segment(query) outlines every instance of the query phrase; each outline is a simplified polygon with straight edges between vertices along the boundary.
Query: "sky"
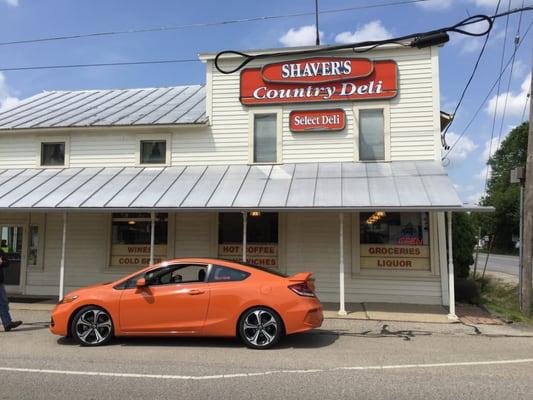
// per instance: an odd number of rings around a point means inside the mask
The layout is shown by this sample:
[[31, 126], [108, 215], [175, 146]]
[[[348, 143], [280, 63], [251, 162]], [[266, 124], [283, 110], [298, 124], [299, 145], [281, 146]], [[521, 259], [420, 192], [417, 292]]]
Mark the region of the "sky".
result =
[[[205, 66], [199, 62], [172, 64], [48, 70], [1, 71], [6, 68], [48, 65], [98, 63], [167, 59], [196, 59], [198, 53], [234, 49], [269, 48], [315, 44], [315, 16], [304, 16], [158, 32], [119, 35], [1, 46], [5, 42], [54, 36], [202, 23], [314, 11], [314, 0], [271, 0], [267, 1], [231, 0], [222, 1], [208, 0], [185, 1], [171, 0], [0, 0], [0, 109], [10, 107], [19, 100], [47, 90], [153, 87], [205, 83]], [[509, 67], [501, 80], [500, 95], [495, 90], [444, 163], [463, 201], [476, 203], [484, 191], [487, 159], [512, 128], [528, 117], [529, 107], [526, 103], [531, 73], [533, 27], [517, 52], [512, 75]], [[494, 13], [498, 0], [428, 0], [415, 3], [324, 14], [320, 16], [319, 29], [322, 44], [345, 43], [394, 37], [451, 25], [471, 15]], [[518, 14], [509, 17], [506, 37], [506, 18], [500, 18], [496, 22], [477, 72], [447, 136], [452, 145], [463, 131], [499, 75], [503, 48], [505, 64], [512, 54], [519, 18]], [[485, 39], [452, 34], [451, 39], [440, 51], [440, 98], [442, 111], [452, 112], [465, 85]], [[319, 0], [320, 9], [324, 10], [398, 2], [400, 0]], [[500, 10], [525, 5], [533, 5], [533, 0], [501, 0]], [[533, 19], [533, 12], [523, 14], [520, 32], [524, 33]]]

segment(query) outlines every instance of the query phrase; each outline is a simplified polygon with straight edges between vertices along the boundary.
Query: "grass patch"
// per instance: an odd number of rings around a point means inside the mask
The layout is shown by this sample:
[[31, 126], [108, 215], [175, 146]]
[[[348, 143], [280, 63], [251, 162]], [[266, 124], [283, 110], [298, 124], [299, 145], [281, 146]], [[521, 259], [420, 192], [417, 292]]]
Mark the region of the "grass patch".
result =
[[485, 278], [481, 283], [481, 304], [487, 308], [491, 313], [507, 321], [519, 322], [531, 324], [533, 325], [533, 318], [522, 315], [519, 308], [518, 299], [518, 289], [517, 285], [506, 283], [500, 280], [491, 278]]

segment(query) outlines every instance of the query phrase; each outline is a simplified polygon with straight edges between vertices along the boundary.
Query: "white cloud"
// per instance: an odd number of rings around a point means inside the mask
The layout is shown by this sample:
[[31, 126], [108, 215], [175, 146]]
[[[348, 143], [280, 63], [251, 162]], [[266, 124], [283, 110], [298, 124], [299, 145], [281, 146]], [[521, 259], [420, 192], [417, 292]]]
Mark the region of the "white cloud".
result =
[[0, 111], [10, 108], [17, 104], [20, 100], [12, 95], [8, 86], [6, 83], [5, 75], [0, 71]]
[[0, 0], [1, 1], [7, 4], [8, 5], [15, 7], [19, 5], [19, 0]]
[[[279, 38], [279, 40], [284, 46], [289, 47], [303, 46], [314, 45], [316, 42], [316, 30], [315, 25], [307, 25], [299, 28], [292, 28]], [[319, 37], [322, 38], [324, 34], [323, 31], [319, 31]]]
[[415, 4], [420, 7], [429, 10], [434, 10], [438, 11], [448, 9], [452, 5], [453, 1], [451, 0], [427, 0], [429, 1], [424, 1], [416, 3]]
[[484, 196], [484, 192], [480, 191], [479, 191], [466, 196], [466, 199], [469, 204], [479, 204], [479, 202], [482, 196]]
[[357, 29], [353, 32], [348, 31], [342, 32], [336, 35], [335, 40], [338, 43], [351, 43], [369, 41], [387, 39], [393, 37], [392, 33], [385, 28], [380, 20], [375, 20], [367, 23]]
[[[481, 7], [495, 8], [498, 2], [498, 0], [469, 0], [470, 2], [475, 4], [476, 6]], [[511, 3], [511, 8], [521, 6], [522, 0], [512, 0]], [[507, 2], [503, 2], [501, 3], [506, 5]], [[502, 7], [500, 4], [500, 9], [502, 9]]]
[[[531, 73], [524, 80], [521, 85], [520, 91], [515, 93], [512, 91], [508, 93], [506, 92], [502, 93], [498, 96], [494, 95], [489, 101], [485, 109], [485, 110], [489, 115], [493, 116], [497, 109], [497, 117], [501, 119], [504, 107], [506, 110], [506, 116], [521, 116], [524, 110], [526, 104], [528, 91], [529, 93], [531, 78]], [[507, 98], [507, 103], [505, 107], [506, 96]]]
[[[490, 179], [491, 175], [491, 168], [487, 165], [485, 165], [482, 169], [481, 171], [480, 171], [476, 174], [474, 176], [476, 179], [481, 180]], [[488, 176], [487, 173], [487, 169], [488, 171]]]
[[[464, 135], [454, 148], [452, 152], [450, 152], [448, 157], [449, 161], [448, 167], [452, 168], [460, 166], [466, 159], [469, 155], [471, 153], [478, 147], [472, 140], [465, 136]], [[447, 144], [451, 146], [458, 141], [459, 135], [454, 132], [448, 132], [446, 135]], [[443, 150], [443, 154], [447, 152]]]

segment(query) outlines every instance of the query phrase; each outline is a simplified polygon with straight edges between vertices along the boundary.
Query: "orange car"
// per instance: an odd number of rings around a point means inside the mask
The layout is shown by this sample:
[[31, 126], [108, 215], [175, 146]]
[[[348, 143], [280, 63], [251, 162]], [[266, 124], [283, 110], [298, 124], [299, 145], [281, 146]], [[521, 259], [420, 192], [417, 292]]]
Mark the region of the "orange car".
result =
[[104, 345], [115, 336], [203, 336], [238, 337], [249, 347], [259, 349], [269, 348], [277, 343], [283, 335], [303, 332], [320, 326], [323, 320], [322, 307], [315, 294], [310, 272], [300, 273], [289, 277], [273, 270], [242, 263], [215, 259], [192, 258], [170, 260], [144, 269], [112, 283], [102, 284], [77, 290], [67, 294], [52, 312], [50, 329], [54, 334], [73, 337], [80, 344], [86, 346]]

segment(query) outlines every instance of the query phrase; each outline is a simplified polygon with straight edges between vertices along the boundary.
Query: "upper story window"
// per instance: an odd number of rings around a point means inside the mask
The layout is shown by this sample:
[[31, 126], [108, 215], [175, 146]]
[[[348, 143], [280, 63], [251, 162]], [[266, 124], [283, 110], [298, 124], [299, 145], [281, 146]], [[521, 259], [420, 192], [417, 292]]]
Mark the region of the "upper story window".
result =
[[167, 148], [166, 140], [140, 140], [140, 164], [166, 164], [167, 160], [166, 159]]
[[384, 109], [366, 109], [364, 110], [359, 110], [359, 160], [364, 161], [374, 161], [385, 160], [385, 132]]
[[274, 113], [272, 114], [254, 114], [253, 129], [253, 163], [263, 163], [278, 162], [277, 145], [278, 125], [277, 121], [278, 115]]
[[42, 142], [41, 145], [41, 166], [65, 166], [65, 142]]

